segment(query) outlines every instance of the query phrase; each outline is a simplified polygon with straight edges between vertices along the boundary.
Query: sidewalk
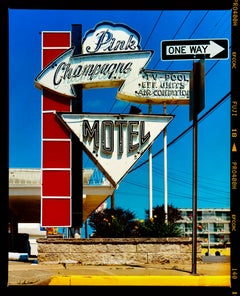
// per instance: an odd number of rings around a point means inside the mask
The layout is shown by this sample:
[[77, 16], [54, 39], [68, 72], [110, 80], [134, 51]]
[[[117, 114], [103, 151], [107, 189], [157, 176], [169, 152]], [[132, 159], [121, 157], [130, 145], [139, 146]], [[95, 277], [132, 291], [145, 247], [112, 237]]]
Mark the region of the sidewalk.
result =
[[230, 287], [230, 263], [223, 262], [204, 263], [206, 262], [198, 262], [196, 268], [196, 274], [192, 274], [192, 268], [191, 264], [181, 265], [175, 264], [155, 264], [139, 266], [126, 265], [122, 266], [93, 266], [67, 263], [59, 264], [39, 264], [33, 259], [26, 262], [14, 261], [9, 261], [8, 282], [9, 286], [39, 285], [54, 286], [105, 286], [196, 286], [219, 287]]

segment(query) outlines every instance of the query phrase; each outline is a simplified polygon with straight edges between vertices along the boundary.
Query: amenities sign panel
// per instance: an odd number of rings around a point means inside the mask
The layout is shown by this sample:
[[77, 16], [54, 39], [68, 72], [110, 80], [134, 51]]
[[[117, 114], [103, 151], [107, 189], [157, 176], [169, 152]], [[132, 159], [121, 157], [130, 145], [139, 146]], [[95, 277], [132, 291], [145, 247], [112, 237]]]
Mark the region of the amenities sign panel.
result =
[[191, 71], [171, 71], [149, 70], [144, 70], [130, 81], [130, 80], [122, 86], [117, 94], [117, 98], [131, 102], [151, 104], [178, 104], [185, 105], [189, 104], [190, 96], [190, 79]]

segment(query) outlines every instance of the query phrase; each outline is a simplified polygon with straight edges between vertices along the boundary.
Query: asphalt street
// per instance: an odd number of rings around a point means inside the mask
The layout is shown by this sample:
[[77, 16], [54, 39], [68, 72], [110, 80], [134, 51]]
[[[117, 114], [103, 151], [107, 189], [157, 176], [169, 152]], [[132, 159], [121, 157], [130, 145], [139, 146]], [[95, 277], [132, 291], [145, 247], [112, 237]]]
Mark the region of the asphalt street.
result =
[[17, 261], [9, 261], [8, 270], [8, 286], [38, 285], [65, 285], [63, 286], [76, 285], [95, 286], [104, 285], [153, 286], [217, 286], [230, 287], [230, 262], [198, 262], [196, 266], [196, 273], [193, 273], [193, 269], [191, 264], [166, 264], [130, 265], [125, 265], [121, 266], [111, 265], [98, 266], [74, 264], [68, 263], [54, 264], [38, 263], [36, 259], [32, 259], [25, 262]]

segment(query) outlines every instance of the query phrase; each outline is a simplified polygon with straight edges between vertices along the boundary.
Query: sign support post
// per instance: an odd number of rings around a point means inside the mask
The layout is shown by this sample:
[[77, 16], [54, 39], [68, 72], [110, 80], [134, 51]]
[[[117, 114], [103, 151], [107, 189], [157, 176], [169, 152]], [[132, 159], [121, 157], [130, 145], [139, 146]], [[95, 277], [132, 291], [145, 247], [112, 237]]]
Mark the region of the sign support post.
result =
[[[168, 186], [167, 177], [168, 179], [167, 172], [167, 128], [164, 128], [164, 206], [165, 222], [167, 225], [168, 221]], [[164, 114], [167, 114], [166, 105], [165, 103], [163, 107], [164, 111]]]
[[191, 90], [192, 90], [190, 98], [190, 120], [193, 120], [193, 181], [192, 196], [193, 194], [192, 203], [192, 208], [193, 212], [192, 219], [192, 274], [196, 274], [197, 272], [196, 264], [197, 260], [196, 256], [197, 252], [197, 181], [198, 174], [197, 176], [198, 153], [198, 113], [202, 111], [204, 107], [205, 96], [204, 93], [204, 60], [201, 60], [197, 62], [194, 61], [193, 66], [193, 73], [191, 81]]
[[[152, 206], [153, 208], [152, 201], [152, 146], [151, 144], [148, 151], [149, 153], [149, 218], [150, 220], [153, 216], [153, 211]], [[149, 112], [147, 113], [152, 114], [152, 106], [153, 105], [149, 104]]]
[[[80, 141], [73, 132], [71, 136], [72, 138], [72, 174], [71, 178], [72, 184], [72, 226], [74, 229], [74, 233], [81, 235], [80, 234], [80, 229], [82, 226], [82, 195], [83, 197], [82, 191], [82, 187], [83, 187], [81, 182], [83, 178], [82, 173], [82, 152], [81, 154], [82, 149]], [[71, 44], [75, 48], [74, 55], [81, 54], [81, 45], [82, 25], [72, 25]], [[75, 85], [76, 98], [72, 99], [72, 113], [82, 113], [82, 85]]]
[[193, 186], [192, 191], [193, 197], [192, 202], [193, 216], [192, 214], [193, 219], [192, 224], [192, 274], [196, 274], [196, 266], [197, 240], [197, 151], [198, 142], [197, 131], [198, 128], [197, 123], [197, 114], [193, 116]]

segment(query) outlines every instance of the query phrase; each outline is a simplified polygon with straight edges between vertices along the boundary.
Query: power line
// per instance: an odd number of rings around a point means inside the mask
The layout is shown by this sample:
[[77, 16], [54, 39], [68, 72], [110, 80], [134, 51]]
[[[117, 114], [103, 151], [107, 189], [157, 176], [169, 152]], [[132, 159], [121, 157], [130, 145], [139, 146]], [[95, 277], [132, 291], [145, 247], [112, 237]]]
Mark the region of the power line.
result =
[[163, 11], [161, 11], [160, 16], [159, 14], [158, 18], [155, 23], [151, 31], [151, 32], [148, 37], [143, 47], [143, 49], [147, 47], [146, 46], [152, 35], [161, 17], [163, 13]]
[[[215, 109], [222, 103], [223, 103], [228, 96], [230, 96], [231, 92], [228, 92], [226, 95], [213, 106], [204, 114], [200, 117], [197, 120], [198, 123], [202, 121], [204, 119]], [[168, 148], [181, 138], [193, 128], [193, 124], [192, 124], [180, 134], [167, 145]], [[142, 166], [147, 163], [148, 163], [148, 159], [146, 160], [128, 172], [130, 173], [134, 171]], [[160, 150], [152, 156], [153, 158], [157, 156], [158, 155], [163, 152], [163, 148]]]
[[[178, 29], [175, 33], [171, 39], [171, 40], [175, 39], [177, 35], [180, 31], [187, 19], [190, 15], [191, 13], [191, 11], [189, 11], [187, 15], [185, 17]], [[153, 68], [155, 69], [157, 66], [160, 60], [161, 59], [159, 59]], [[173, 62], [171, 62], [167, 69], [169, 68], [172, 63]]]

